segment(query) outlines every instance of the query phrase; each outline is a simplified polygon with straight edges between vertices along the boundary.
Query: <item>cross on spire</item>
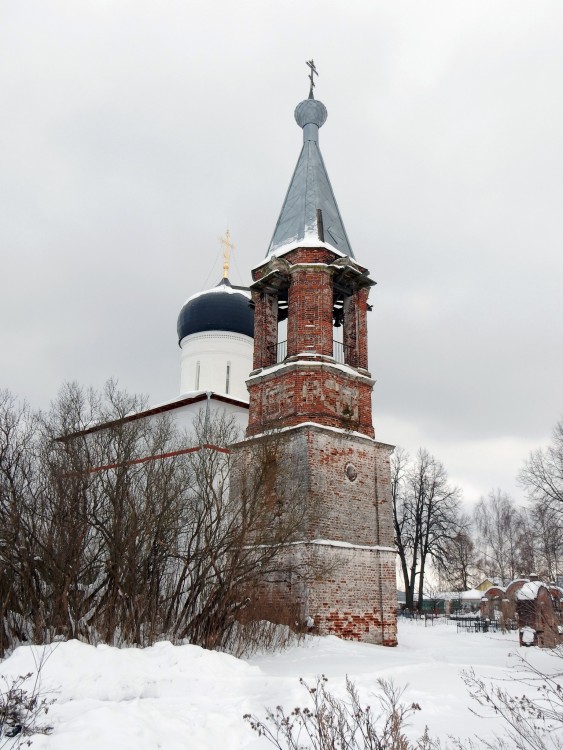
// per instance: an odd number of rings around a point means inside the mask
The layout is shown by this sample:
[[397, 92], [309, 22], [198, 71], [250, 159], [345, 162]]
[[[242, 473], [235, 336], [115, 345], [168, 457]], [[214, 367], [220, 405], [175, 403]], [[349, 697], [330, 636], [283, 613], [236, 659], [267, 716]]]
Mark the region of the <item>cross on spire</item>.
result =
[[236, 247], [230, 241], [230, 232], [228, 228], [223, 237], [220, 237], [219, 240], [223, 246], [223, 279], [228, 279], [229, 270], [230, 262], [230, 251]]
[[310, 79], [310, 87], [309, 98], [313, 98], [313, 90], [315, 86], [314, 80], [314, 76], [318, 74], [313, 59], [309, 60], [311, 61], [306, 61], [306, 65], [310, 68], [309, 81]]

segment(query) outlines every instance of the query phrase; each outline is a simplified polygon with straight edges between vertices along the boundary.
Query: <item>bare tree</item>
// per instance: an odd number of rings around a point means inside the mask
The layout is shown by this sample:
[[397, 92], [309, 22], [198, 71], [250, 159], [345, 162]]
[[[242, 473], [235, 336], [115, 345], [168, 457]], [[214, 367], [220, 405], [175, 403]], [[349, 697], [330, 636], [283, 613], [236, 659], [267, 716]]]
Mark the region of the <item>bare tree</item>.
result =
[[554, 507], [550, 504], [544, 504], [538, 500], [530, 512], [537, 563], [536, 570], [547, 580], [557, 582], [558, 578], [563, 572], [563, 520], [559, 509]]
[[37, 423], [27, 404], [20, 404], [8, 391], [1, 391], [0, 396], [0, 658], [11, 643], [11, 630], [19, 632], [23, 618], [30, 614], [34, 598], [28, 599], [29, 593], [37, 588], [33, 561], [37, 551], [33, 532], [36, 520], [28, 511], [33, 504], [35, 492], [35, 461], [37, 450], [36, 437]]
[[230, 446], [240, 437], [230, 417], [200, 413], [190, 435], [179, 435], [169, 418], [135, 418], [145, 402], [122, 392], [111, 381], [102, 393], [86, 391], [75, 384], [65, 386], [47, 414], [35, 415], [6, 393], [0, 401], [0, 649], [22, 640], [44, 642], [58, 636], [110, 642], [147, 644], [163, 636], [223, 649], [242, 611], [250, 607], [253, 594], [264, 575], [286, 575], [280, 550], [294, 537], [302, 520], [303, 506], [291, 481], [272, 493], [262, 491], [272, 483], [280, 445], [273, 435], [247, 449], [247, 464], [235, 492], [233, 485], [234, 458]]
[[480, 566], [483, 571], [505, 583], [519, 575], [523, 562], [521, 554], [521, 546], [523, 535], [523, 521], [521, 513], [510, 496], [506, 493], [498, 489], [490, 492], [486, 499], [482, 497], [475, 509], [474, 518], [479, 537]]
[[[232, 452], [230, 447], [238, 439], [233, 420], [219, 413], [211, 421], [201, 417], [194, 423], [197, 440], [214, 446], [190, 454], [187, 458], [190, 479], [185, 520], [182, 530], [172, 588], [165, 612], [165, 629], [171, 629], [177, 639], [188, 637], [193, 641], [215, 649], [227, 641], [235, 624], [252, 603], [252, 597], [262, 580], [273, 573], [284, 575], [279, 551], [293, 536], [302, 519], [303, 505], [294, 494], [277, 494], [274, 506], [265, 490], [274, 477], [280, 444], [275, 436], [262, 440], [247, 450], [246, 460], [240, 466], [241, 456]], [[286, 503], [286, 513], [280, 514], [279, 505]]]
[[531, 517], [535, 542], [535, 550], [539, 568], [546, 578], [556, 581], [561, 572], [561, 561], [563, 550], [563, 418], [555, 425], [550, 445], [546, 448], [532, 451], [519, 476], [519, 480], [532, 504]]
[[407, 473], [410, 459], [408, 454], [402, 447], [397, 447], [391, 457], [391, 489], [393, 504], [394, 538], [398, 553], [406, 596], [406, 605], [409, 610], [413, 610], [413, 586], [411, 586], [411, 579], [409, 567], [409, 558], [415, 548], [415, 537], [410, 510], [410, 502], [407, 491]]
[[459, 528], [444, 544], [444, 556], [439, 561], [437, 567], [442, 579], [451, 591], [465, 591], [471, 588], [475, 581], [476, 555], [475, 545], [471, 536], [471, 529], [470, 518], [466, 515], [461, 515], [458, 522]]
[[422, 609], [424, 594], [424, 583], [428, 563], [432, 561], [439, 566], [446, 558], [449, 541], [459, 532], [459, 517], [460, 489], [450, 485], [446, 471], [442, 464], [424, 449], [419, 449], [415, 460], [410, 462], [404, 451], [399, 451], [393, 461], [392, 470], [392, 489], [394, 512], [395, 537], [401, 564], [406, 594], [406, 607], [414, 609], [414, 594], [418, 587], [418, 606]]
[[531, 453], [519, 477], [521, 483], [526, 490], [528, 495], [533, 501], [543, 503], [559, 509], [559, 512], [563, 512], [563, 418], [554, 427], [551, 444], [545, 449], [539, 449]]

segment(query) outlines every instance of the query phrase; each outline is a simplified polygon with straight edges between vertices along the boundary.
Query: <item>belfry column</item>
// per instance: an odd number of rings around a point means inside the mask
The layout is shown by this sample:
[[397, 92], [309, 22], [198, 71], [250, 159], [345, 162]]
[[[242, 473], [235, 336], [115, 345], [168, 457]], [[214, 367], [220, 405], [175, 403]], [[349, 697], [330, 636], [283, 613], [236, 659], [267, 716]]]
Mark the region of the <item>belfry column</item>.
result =
[[333, 293], [331, 269], [327, 266], [299, 263], [291, 267], [288, 295], [287, 351], [288, 357], [296, 356], [321, 355], [332, 357], [333, 351], [333, 332], [332, 319]]
[[254, 338], [255, 342], [254, 349], [253, 366], [254, 370], [270, 366], [276, 363], [276, 352], [278, 317], [278, 301], [277, 296], [262, 291], [252, 290], [252, 299], [254, 306]]
[[353, 367], [367, 371], [368, 367], [367, 317], [369, 289], [364, 287], [356, 290], [344, 300], [343, 335], [346, 363]]

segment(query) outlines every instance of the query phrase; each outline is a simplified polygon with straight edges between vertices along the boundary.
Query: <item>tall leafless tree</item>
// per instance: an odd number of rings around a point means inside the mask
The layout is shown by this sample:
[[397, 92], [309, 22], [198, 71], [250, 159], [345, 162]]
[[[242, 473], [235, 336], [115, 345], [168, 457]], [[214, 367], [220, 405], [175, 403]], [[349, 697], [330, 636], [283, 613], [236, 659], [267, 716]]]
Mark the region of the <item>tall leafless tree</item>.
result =
[[474, 518], [478, 536], [478, 547], [480, 559], [480, 567], [484, 573], [505, 583], [518, 576], [524, 563], [522, 556], [523, 522], [522, 515], [512, 498], [506, 493], [498, 489], [490, 492], [486, 498], [481, 498], [474, 511]]
[[392, 488], [394, 515], [395, 538], [400, 560], [406, 595], [406, 606], [410, 609], [414, 608], [415, 591], [418, 591], [418, 606], [422, 609], [424, 596], [424, 583], [429, 561], [439, 564], [446, 558], [448, 545], [459, 530], [460, 489], [450, 485], [446, 471], [442, 464], [424, 449], [420, 449], [412, 462], [402, 450], [396, 451], [392, 465]]
[[462, 514], [458, 522], [459, 527], [455, 534], [445, 541], [444, 557], [439, 561], [437, 566], [440, 577], [450, 591], [455, 591], [459, 592], [468, 590], [475, 584], [476, 572], [476, 551], [471, 532], [471, 524], [469, 516]]

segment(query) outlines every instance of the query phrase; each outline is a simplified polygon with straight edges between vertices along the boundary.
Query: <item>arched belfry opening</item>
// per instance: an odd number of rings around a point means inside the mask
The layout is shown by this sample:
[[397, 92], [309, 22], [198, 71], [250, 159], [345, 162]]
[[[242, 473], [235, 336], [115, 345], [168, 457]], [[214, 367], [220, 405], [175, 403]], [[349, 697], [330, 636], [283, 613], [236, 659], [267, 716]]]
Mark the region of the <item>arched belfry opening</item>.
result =
[[299, 357], [323, 359], [367, 371], [368, 367], [367, 338], [367, 312], [372, 308], [367, 302], [368, 289], [376, 283], [368, 277], [366, 270], [348, 258], [337, 258], [333, 263], [319, 264], [298, 263], [293, 265], [282, 259], [274, 258], [264, 266], [252, 287], [257, 329], [256, 337], [261, 339], [255, 349], [254, 370], [270, 367]]

